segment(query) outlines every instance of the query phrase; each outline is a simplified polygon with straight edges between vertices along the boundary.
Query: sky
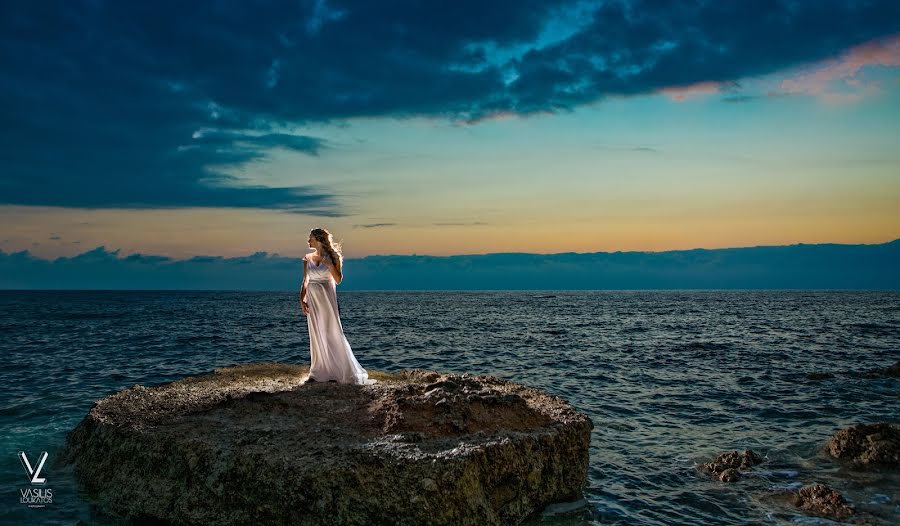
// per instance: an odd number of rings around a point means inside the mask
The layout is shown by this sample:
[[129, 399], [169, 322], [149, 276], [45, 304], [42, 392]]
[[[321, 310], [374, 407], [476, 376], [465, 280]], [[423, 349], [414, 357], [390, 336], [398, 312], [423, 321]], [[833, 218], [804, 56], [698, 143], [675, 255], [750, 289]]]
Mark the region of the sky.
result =
[[264, 252], [296, 257], [309, 251], [306, 242], [310, 228], [325, 227], [342, 243], [344, 256], [641, 251], [814, 243], [883, 243], [900, 237], [900, 5], [895, 1], [783, 1], [683, 2], [640, 1], [572, 2], [348, 2], [318, 0], [283, 2], [4, 2], [0, 10], [0, 117], [0, 250], [48, 258], [78, 255], [101, 245], [118, 253], [184, 258], [202, 255], [237, 257]]

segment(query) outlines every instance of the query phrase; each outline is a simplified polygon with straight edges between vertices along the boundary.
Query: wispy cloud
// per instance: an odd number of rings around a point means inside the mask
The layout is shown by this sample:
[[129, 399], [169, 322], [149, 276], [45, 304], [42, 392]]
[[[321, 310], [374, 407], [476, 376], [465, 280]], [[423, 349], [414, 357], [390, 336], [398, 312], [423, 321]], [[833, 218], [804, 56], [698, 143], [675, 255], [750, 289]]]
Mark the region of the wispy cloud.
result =
[[868, 96], [874, 95], [882, 92], [882, 86], [879, 81], [860, 78], [859, 73], [864, 67], [871, 66], [900, 67], [900, 33], [889, 38], [875, 40], [851, 48], [837, 57], [826, 60], [804, 69], [790, 78], [783, 80], [780, 87], [785, 93], [796, 93], [814, 96], [829, 104], [843, 104], [856, 102]]
[[661, 93], [670, 97], [673, 101], [680, 102], [692, 97], [717, 93], [720, 91], [721, 83], [717, 82], [707, 81], [680, 87], [665, 87], [660, 90]]
[[632, 151], [646, 153], [659, 153], [659, 149], [653, 147], [641, 145], [616, 145], [602, 144], [597, 147], [605, 150]]
[[368, 224], [358, 224], [352, 225], [356, 228], [378, 228], [382, 227], [395, 226], [397, 223], [372, 223]]

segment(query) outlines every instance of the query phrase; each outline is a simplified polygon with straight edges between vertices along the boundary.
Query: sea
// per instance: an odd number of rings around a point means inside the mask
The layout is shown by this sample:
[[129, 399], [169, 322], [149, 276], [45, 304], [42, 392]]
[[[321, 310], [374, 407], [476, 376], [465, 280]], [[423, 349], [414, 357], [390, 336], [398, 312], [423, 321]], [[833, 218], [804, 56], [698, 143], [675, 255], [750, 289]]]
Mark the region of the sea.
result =
[[[895, 378], [864, 378], [851, 373], [890, 366], [900, 360], [900, 292], [795, 290], [487, 291], [342, 291], [338, 288], [342, 325], [356, 357], [365, 368], [392, 371], [406, 368], [493, 375], [558, 394], [594, 421], [584, 505], [567, 513], [533, 517], [529, 524], [696, 525], [831, 524], [765, 498], [771, 492], [821, 481], [842, 493], [854, 506], [871, 514], [874, 524], [900, 524], [900, 473], [846, 470], [819, 451], [835, 430], [857, 423], [900, 422], [900, 381]], [[0, 524], [116, 524], [79, 496], [70, 471], [50, 468], [69, 431], [83, 419], [95, 400], [138, 383], [148, 386], [210, 372], [215, 368], [255, 362], [309, 363], [308, 323], [293, 292], [151, 291], [0, 291], [0, 429]], [[738, 482], [722, 483], [697, 472], [697, 466], [729, 450], [757, 451], [765, 461]], [[34, 509], [20, 502], [21, 492], [31, 484], [18, 452], [24, 451], [33, 465], [44, 450], [49, 457], [41, 473], [53, 501]], [[833, 373], [832, 377], [812, 380], [810, 373]]]

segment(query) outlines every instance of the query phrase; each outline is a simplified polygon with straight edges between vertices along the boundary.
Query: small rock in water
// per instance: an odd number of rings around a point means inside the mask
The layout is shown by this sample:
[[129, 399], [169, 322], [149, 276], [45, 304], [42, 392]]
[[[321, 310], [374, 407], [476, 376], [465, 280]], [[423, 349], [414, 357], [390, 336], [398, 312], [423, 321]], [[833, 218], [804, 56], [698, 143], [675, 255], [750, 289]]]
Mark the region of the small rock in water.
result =
[[[788, 487], [774, 488], [757, 496], [761, 501], [777, 505], [778, 509], [790, 510], [787, 516], [778, 510], [771, 513], [769, 517], [778, 517], [793, 523], [824, 524], [834, 524], [837, 520], [842, 524], [869, 524], [873, 525], [890, 524], [895, 524], [894, 520], [884, 523], [879, 517], [874, 516], [864, 509], [858, 509], [846, 499], [836, 490], [822, 483], [813, 483], [804, 485], [798, 483]], [[794, 514], [799, 510], [807, 517], [799, 517]]]
[[736, 450], [719, 454], [714, 461], [702, 464], [698, 466], [699, 470], [714, 476], [722, 482], [734, 482], [740, 480], [741, 477], [740, 470], [747, 470], [762, 462], [762, 457], [757, 453], [751, 450], [745, 450], [741, 453]]
[[801, 488], [796, 492], [792, 493], [790, 500], [797, 507], [811, 514], [835, 520], [842, 520], [856, 513], [855, 508], [846, 501], [840, 493], [821, 483], [815, 483]]

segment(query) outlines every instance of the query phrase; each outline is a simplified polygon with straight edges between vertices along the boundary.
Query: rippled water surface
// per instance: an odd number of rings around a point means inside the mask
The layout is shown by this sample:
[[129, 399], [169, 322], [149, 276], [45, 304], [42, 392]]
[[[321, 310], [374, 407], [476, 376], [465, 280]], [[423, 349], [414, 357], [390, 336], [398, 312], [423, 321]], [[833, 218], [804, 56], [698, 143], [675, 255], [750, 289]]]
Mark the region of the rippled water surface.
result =
[[[764, 499], [765, 491], [815, 482], [827, 483], [886, 523], [900, 518], [900, 476], [890, 473], [845, 471], [816, 452], [837, 428], [859, 422], [900, 421], [899, 381], [891, 378], [863, 379], [844, 373], [891, 365], [900, 359], [900, 293], [791, 291], [692, 291], [338, 292], [343, 325], [357, 358], [366, 369], [420, 368], [494, 375], [560, 394], [594, 421], [587, 497], [590, 507], [544, 520], [543, 524], [725, 524], [815, 522]], [[137, 383], [150, 385], [235, 364], [268, 361], [309, 363], [306, 320], [299, 309], [296, 293], [64, 291], [7, 292], [0, 292], [0, 348], [4, 361], [0, 374], [2, 439], [0, 523], [105, 524], [76, 494], [70, 472], [45, 467], [42, 473], [53, 492], [53, 503], [34, 510], [19, 503], [19, 490], [30, 486], [16, 452], [23, 450], [34, 460], [45, 449], [53, 459], [69, 431], [86, 415], [94, 400]], [[756, 475], [730, 485], [698, 476], [694, 467], [723, 451], [749, 448], [766, 458]], [[813, 372], [834, 372], [835, 377], [814, 381], [805, 376]]]

